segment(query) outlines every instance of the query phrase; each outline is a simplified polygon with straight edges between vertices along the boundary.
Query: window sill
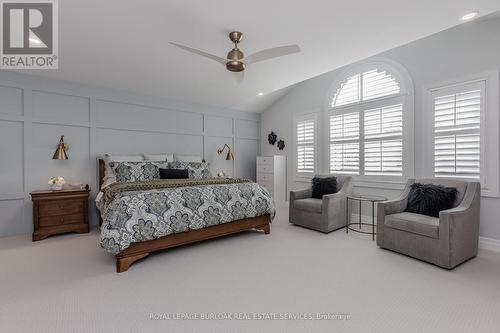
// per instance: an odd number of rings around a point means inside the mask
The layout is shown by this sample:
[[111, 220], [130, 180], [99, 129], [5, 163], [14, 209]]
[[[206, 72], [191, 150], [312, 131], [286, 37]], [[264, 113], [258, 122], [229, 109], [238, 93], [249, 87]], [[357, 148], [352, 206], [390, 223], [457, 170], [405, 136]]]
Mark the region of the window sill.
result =
[[406, 182], [402, 182], [380, 181], [358, 180], [354, 180], [353, 182], [353, 186], [355, 187], [370, 188], [377, 188], [393, 190], [402, 190], [405, 188]]
[[293, 180], [294, 182], [307, 183], [311, 183], [311, 181], [313, 177], [314, 176], [308, 177], [301, 177], [295, 176]]

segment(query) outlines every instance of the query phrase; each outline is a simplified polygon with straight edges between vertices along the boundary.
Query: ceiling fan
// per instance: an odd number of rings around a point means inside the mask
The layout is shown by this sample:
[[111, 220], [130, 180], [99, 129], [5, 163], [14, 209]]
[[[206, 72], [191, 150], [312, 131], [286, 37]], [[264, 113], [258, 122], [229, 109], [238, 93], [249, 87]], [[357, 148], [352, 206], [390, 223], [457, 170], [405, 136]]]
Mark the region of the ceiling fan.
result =
[[241, 72], [245, 70], [246, 65], [262, 61], [295, 53], [300, 52], [300, 47], [297, 45], [290, 45], [261, 50], [246, 57], [244, 54], [238, 47], [238, 45], [241, 41], [243, 37], [243, 33], [238, 31], [229, 32], [229, 38], [234, 44], [234, 48], [228, 52], [226, 59], [185, 45], [184, 45], [173, 42], [168, 42], [171, 44], [185, 50], [211, 59], [225, 65], [226, 69], [232, 72]]

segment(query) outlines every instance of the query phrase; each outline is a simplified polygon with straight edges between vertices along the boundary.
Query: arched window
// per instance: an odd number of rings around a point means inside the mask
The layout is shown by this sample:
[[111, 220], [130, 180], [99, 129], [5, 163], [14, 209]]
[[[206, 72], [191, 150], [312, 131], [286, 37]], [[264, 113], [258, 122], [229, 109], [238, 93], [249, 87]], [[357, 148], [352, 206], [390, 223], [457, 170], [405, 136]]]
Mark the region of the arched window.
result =
[[410, 139], [413, 113], [413, 90], [411, 82], [405, 70], [397, 64], [392, 65], [383, 61], [373, 61], [349, 69], [340, 76], [332, 88], [332, 92], [329, 96], [329, 168], [331, 173], [337, 173], [350, 174], [368, 179], [389, 179], [406, 178], [413, 173], [412, 144]]

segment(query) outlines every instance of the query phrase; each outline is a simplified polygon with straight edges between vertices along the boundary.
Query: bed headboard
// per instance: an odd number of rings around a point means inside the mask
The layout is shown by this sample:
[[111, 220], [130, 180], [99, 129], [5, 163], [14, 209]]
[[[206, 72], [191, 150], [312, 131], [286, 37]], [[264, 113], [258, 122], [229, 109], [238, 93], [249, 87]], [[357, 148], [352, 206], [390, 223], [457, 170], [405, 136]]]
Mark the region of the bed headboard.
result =
[[99, 191], [100, 191], [104, 181], [105, 169], [105, 164], [103, 159], [98, 159], [98, 179]]

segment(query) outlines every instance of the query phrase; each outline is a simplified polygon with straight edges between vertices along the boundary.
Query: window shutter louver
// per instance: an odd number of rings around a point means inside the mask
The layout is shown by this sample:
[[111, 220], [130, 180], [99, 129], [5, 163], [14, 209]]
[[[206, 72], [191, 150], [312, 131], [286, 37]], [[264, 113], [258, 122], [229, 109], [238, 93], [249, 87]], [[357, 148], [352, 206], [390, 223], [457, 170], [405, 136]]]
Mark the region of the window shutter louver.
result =
[[315, 123], [314, 119], [307, 119], [309, 120], [298, 121], [296, 126], [297, 134], [297, 173], [302, 174], [313, 174], [315, 170]]
[[387, 96], [398, 94], [401, 92], [399, 84], [394, 77], [385, 71], [377, 69], [373, 69], [347, 78], [345, 82], [341, 84], [335, 94], [330, 107], [337, 107]]
[[[446, 89], [439, 94], [439, 90], [434, 99], [434, 173], [436, 177], [450, 177], [480, 179], [481, 143], [481, 138], [480, 134], [482, 105], [482, 88], [470, 90], [464, 87], [465, 91], [446, 94]], [[458, 90], [455, 86], [454, 90]]]
[[331, 116], [330, 120], [330, 172], [341, 173], [359, 174], [359, 112], [353, 112], [344, 114]]
[[368, 100], [400, 93], [400, 89], [399, 85], [395, 79], [389, 74], [384, 71], [380, 71], [377, 69], [369, 71], [362, 74], [363, 78], [362, 82], [363, 100]]
[[403, 106], [401, 104], [391, 106], [368, 110], [364, 112], [364, 134], [365, 142], [364, 146], [365, 172], [366, 175], [379, 175], [402, 176], [403, 142], [403, 121], [402, 114]]
[[332, 102], [332, 107], [336, 106], [340, 106], [357, 102], [361, 101], [361, 75], [359, 74], [348, 78], [338, 89]]

